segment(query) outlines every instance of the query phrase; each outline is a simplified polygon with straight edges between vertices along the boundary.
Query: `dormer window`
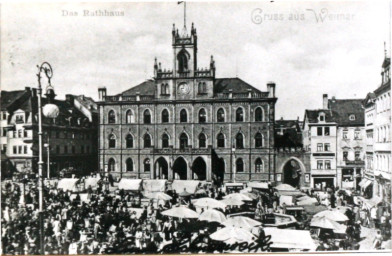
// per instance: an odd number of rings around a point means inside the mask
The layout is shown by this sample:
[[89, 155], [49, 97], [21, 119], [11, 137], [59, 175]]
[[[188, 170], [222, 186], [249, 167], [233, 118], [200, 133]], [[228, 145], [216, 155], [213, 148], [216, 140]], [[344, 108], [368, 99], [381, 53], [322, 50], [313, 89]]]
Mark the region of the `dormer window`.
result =
[[319, 121], [321, 122], [325, 122], [325, 114], [324, 113], [320, 113], [319, 116]]
[[351, 114], [349, 117], [350, 122], [351, 121], [354, 121], [356, 118], [354, 114]]

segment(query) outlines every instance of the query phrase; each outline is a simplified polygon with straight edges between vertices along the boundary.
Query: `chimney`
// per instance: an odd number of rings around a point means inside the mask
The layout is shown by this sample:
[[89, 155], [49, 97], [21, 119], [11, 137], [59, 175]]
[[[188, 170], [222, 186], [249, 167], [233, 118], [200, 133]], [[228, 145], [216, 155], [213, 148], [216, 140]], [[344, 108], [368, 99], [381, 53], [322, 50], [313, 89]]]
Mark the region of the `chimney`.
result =
[[267, 85], [267, 87], [269, 95], [268, 97], [271, 98], [275, 98], [275, 89], [276, 85], [275, 82], [268, 82]]
[[98, 87], [99, 101], [104, 101], [106, 96], [107, 91], [106, 88], [107, 87], [100, 87], [99, 89]]
[[323, 109], [328, 109], [328, 94], [323, 94]]
[[70, 104], [71, 105], [73, 105], [74, 97], [74, 96], [70, 94], [66, 94], [65, 96], [66, 100], [66, 102]]

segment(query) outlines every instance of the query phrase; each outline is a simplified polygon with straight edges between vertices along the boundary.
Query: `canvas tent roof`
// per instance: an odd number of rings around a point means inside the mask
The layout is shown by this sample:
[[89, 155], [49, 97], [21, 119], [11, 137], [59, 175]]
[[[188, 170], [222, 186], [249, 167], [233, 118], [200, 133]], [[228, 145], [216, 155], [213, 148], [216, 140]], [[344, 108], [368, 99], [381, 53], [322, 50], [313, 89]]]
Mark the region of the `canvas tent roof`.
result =
[[143, 190], [149, 192], [164, 192], [166, 187], [167, 180], [143, 180]]
[[69, 178], [65, 178], [63, 179], [62, 179], [58, 182], [57, 187], [59, 189], [63, 189], [64, 191], [71, 190], [69, 191], [77, 192], [77, 188], [76, 183], [80, 180], [78, 179]]
[[171, 186], [173, 191], [174, 190], [177, 192], [175, 193], [180, 193], [184, 191], [185, 190], [189, 193], [193, 194], [195, 193], [200, 182], [199, 181], [187, 180], [174, 180]]
[[118, 189], [121, 189], [135, 191], [139, 191], [141, 190], [141, 186], [142, 180], [140, 179], [134, 179], [122, 178], [119, 183], [118, 185]]
[[285, 248], [292, 249], [315, 250], [317, 246], [311, 237], [310, 231], [306, 230], [292, 230], [286, 229], [268, 228], [264, 229], [266, 236], [270, 235], [272, 243], [270, 248]]
[[90, 177], [86, 179], [85, 182], [85, 188], [89, 188], [91, 186], [92, 189], [94, 189], [98, 187], [98, 181], [101, 179], [94, 177]]

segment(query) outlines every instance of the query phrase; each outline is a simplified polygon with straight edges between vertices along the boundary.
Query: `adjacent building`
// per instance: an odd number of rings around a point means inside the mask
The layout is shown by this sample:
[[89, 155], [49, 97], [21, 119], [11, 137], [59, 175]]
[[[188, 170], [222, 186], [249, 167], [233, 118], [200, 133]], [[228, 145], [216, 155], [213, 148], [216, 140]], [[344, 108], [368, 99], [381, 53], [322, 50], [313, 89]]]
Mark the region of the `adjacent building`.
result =
[[212, 55], [209, 67], [201, 69], [198, 65], [198, 39], [196, 29], [192, 24], [189, 34], [185, 26], [181, 33], [173, 26], [172, 35], [173, 60], [170, 69], [165, 69], [155, 59], [154, 70], [154, 79], [148, 80], [117, 95], [108, 96], [105, 88], [99, 88], [100, 141], [99, 148], [100, 169], [113, 173], [113, 176], [154, 179], [191, 179], [213, 181], [247, 181], [251, 180], [268, 181], [275, 181], [275, 163], [274, 136], [275, 106], [277, 99], [275, 95], [275, 83], [267, 83], [268, 91], [261, 91], [239, 78], [216, 78], [216, 68]]
[[[389, 205], [391, 201], [391, 126], [391, 102], [390, 59], [386, 55], [382, 64], [381, 81], [380, 86], [373, 92], [369, 93], [363, 104], [366, 113], [365, 120], [367, 126], [366, 137], [367, 141], [366, 164], [366, 171], [364, 175], [368, 182], [362, 184], [363, 186], [363, 190], [368, 197], [372, 197], [378, 200], [382, 200]], [[367, 187], [374, 185], [370, 189]]]
[[[97, 105], [91, 98], [81, 95], [77, 96], [73, 95], [66, 95], [66, 100], [59, 100], [55, 99], [54, 91], [50, 89], [50, 93], [43, 97], [42, 104], [45, 105], [49, 100], [59, 108], [59, 116], [55, 119], [51, 119], [43, 117], [43, 141], [45, 145], [44, 151], [45, 173], [47, 169], [48, 149], [49, 145], [50, 171], [51, 175], [57, 175], [60, 170], [71, 167], [82, 174], [97, 170], [98, 161], [97, 156], [98, 126], [97, 128], [98, 118]], [[37, 170], [38, 154], [38, 116], [37, 89], [26, 87], [25, 90], [15, 91], [1, 91], [1, 140], [2, 160], [7, 161], [2, 172], [11, 175], [17, 172], [31, 172]]]
[[327, 187], [337, 187], [358, 189], [364, 166], [365, 144], [364, 112], [361, 107], [362, 99], [328, 99], [328, 94], [323, 94], [323, 108], [315, 110], [306, 110], [304, 120], [303, 129], [304, 147], [306, 151], [310, 153], [311, 170], [310, 176], [312, 188], [324, 190]]

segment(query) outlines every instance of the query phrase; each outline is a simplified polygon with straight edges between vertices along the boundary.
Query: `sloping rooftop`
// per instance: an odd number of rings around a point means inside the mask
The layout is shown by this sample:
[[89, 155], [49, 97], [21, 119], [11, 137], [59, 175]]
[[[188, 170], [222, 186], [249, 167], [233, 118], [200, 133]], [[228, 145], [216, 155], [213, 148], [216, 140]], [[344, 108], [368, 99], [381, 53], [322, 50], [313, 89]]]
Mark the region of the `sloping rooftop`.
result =
[[[230, 89], [234, 93], [247, 93], [249, 88], [252, 92], [261, 93], [261, 91], [239, 78], [219, 78], [215, 80], [214, 89], [214, 93], [229, 93]], [[152, 96], [155, 95], [155, 80], [146, 80], [140, 84], [133, 87], [119, 94], [123, 96], [132, 96], [138, 93], [141, 95], [148, 95]]]
[[80, 96], [75, 96], [81, 104], [92, 112], [97, 113], [98, 113], [98, 110], [96, 102], [90, 97], [89, 97], [82, 95], [78, 95]]
[[332, 117], [331, 111], [327, 109], [319, 109], [315, 110], [305, 110], [305, 115], [307, 116], [309, 124], [310, 123], [317, 123], [318, 121], [319, 113], [321, 112], [325, 113], [326, 121], [327, 122], [334, 122], [334, 120]]
[[24, 90], [18, 90], [16, 91], [1, 91], [0, 102], [1, 110], [4, 111], [17, 99], [23, 95], [26, 91]]
[[[362, 107], [362, 103], [364, 99], [342, 99], [336, 100], [338, 99], [333, 99], [328, 101], [329, 107], [331, 109], [333, 118], [338, 124], [342, 126], [359, 125], [364, 125], [364, 110]], [[355, 115], [355, 120], [350, 120], [350, 115]]]

